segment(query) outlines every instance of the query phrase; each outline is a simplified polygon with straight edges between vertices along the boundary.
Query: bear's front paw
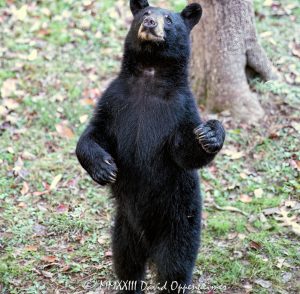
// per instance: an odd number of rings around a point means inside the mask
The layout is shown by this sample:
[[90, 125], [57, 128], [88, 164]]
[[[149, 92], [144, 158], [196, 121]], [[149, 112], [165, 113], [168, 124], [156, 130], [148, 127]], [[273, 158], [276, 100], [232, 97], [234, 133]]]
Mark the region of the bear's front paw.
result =
[[219, 152], [222, 148], [225, 138], [225, 131], [220, 121], [216, 120], [210, 120], [205, 123], [202, 124], [195, 129], [194, 132], [196, 135], [197, 140], [198, 140], [202, 147], [207, 153], [211, 153], [213, 154]]
[[116, 181], [117, 173], [117, 168], [111, 156], [105, 156], [104, 157], [94, 164], [92, 169], [90, 172], [90, 174], [93, 180], [97, 182], [98, 184], [103, 185], [114, 183]]

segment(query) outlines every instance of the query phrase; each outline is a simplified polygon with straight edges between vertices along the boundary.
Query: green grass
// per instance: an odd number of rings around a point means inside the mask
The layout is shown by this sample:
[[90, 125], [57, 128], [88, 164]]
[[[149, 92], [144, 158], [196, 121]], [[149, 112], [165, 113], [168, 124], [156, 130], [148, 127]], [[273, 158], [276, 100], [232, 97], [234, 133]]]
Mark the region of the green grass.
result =
[[[16, 89], [0, 101], [0, 283], [0, 293], [85, 293], [95, 290], [102, 279], [113, 279], [110, 240], [110, 233], [113, 216], [113, 202], [108, 196], [108, 190], [97, 187], [79, 166], [74, 153], [76, 142], [86, 123], [85, 116], [90, 116], [94, 108], [90, 105], [104, 89], [110, 79], [117, 73], [122, 53], [123, 40], [129, 25], [130, 13], [126, 1], [103, 0], [94, 2], [69, 0], [53, 1], [41, 1], [0, 1], [1, 40], [0, 47], [0, 90], [7, 83], [16, 80]], [[211, 286], [224, 286], [227, 290], [218, 293], [246, 293], [245, 285], [252, 286], [252, 293], [296, 293], [300, 292], [299, 277], [299, 237], [272, 216], [264, 216], [263, 209], [282, 206], [287, 200], [299, 203], [300, 188], [299, 173], [293, 165], [299, 158], [299, 130], [295, 130], [299, 122], [300, 90], [299, 85], [286, 83], [286, 75], [292, 74], [300, 76], [300, 59], [292, 54], [291, 45], [300, 41], [298, 37], [300, 12], [296, 0], [280, 1], [289, 13], [278, 16], [274, 7], [264, 5], [264, 1], [255, 0], [257, 16], [257, 28], [261, 42], [282, 76], [282, 80], [265, 83], [253, 80], [252, 88], [260, 94], [262, 104], [267, 113], [267, 117], [260, 127], [242, 125], [226, 119], [227, 135], [225, 151], [232, 148], [243, 153], [242, 158], [234, 159], [226, 152], [221, 153], [211, 166], [201, 171], [205, 214], [202, 245], [195, 270], [195, 283], [202, 281]], [[185, 0], [171, 0], [168, 4], [179, 11], [185, 6]], [[258, 278], [271, 283], [271, 289], [264, 288], [256, 283]], [[68, 130], [59, 135], [56, 126], [67, 126]], [[245, 203], [241, 201], [241, 194], [251, 197], [251, 202]], [[49, 188], [58, 175], [60, 179], [54, 189]], [[25, 5], [28, 14], [22, 16], [19, 9]], [[290, 210], [291, 214], [299, 218], [299, 210]], [[282, 279], [286, 273], [293, 275], [289, 281]], [[11, 99], [17, 104], [13, 107], [6, 99]], [[239, 209], [242, 213], [233, 211], [232, 207]], [[262, 189], [262, 195], [257, 194], [258, 189]], [[252, 248], [255, 241], [259, 248]]]

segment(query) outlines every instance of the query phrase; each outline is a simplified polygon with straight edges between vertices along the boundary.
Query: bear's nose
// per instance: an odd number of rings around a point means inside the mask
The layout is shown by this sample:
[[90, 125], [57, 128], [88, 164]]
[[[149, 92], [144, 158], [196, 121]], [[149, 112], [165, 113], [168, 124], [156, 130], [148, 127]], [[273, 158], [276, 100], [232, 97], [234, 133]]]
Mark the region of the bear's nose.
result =
[[158, 25], [156, 21], [151, 17], [150, 18], [149, 16], [145, 18], [143, 22], [143, 26], [146, 28], [154, 28]]

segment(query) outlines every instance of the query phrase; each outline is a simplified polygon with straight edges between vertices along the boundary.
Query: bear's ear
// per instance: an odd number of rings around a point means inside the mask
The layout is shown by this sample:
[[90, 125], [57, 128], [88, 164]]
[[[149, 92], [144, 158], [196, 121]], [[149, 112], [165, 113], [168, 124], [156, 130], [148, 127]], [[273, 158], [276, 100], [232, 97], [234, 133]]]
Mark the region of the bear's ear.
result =
[[192, 3], [185, 7], [183, 11], [181, 12], [181, 16], [189, 30], [193, 30], [192, 29], [199, 21], [202, 15], [202, 10], [201, 6], [197, 3]]
[[148, 0], [130, 0], [130, 8], [133, 15], [137, 14], [139, 11], [149, 6]]

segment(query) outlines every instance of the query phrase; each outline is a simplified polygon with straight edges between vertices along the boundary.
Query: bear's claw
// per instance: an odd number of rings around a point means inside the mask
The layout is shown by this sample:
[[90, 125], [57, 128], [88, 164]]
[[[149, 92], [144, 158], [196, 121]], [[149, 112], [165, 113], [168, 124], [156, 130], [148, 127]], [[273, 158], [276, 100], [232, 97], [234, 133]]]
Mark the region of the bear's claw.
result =
[[215, 120], [209, 120], [209, 121], [195, 128], [194, 132], [198, 141], [205, 152], [213, 154], [219, 152], [221, 149], [223, 145], [225, 138], [225, 131], [222, 125], [219, 121]]
[[104, 185], [115, 182], [117, 177], [117, 168], [113, 160], [109, 159], [103, 159], [103, 161], [94, 164], [93, 167], [93, 171], [91, 174], [92, 179], [101, 185]]

